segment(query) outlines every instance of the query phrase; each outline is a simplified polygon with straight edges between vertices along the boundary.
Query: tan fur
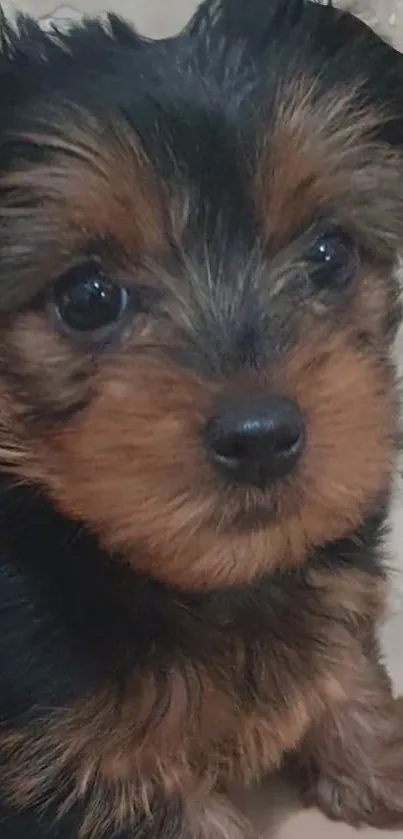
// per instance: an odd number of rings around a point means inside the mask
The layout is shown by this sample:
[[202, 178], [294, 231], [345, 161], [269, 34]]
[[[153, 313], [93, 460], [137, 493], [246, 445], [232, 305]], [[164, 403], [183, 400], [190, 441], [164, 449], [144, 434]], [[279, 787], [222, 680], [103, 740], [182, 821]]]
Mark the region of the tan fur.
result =
[[[46, 162], [22, 166], [17, 170], [1, 175], [0, 190], [9, 197], [2, 198], [0, 213], [3, 227], [2, 236], [4, 250], [8, 261], [18, 266], [19, 290], [3, 282], [0, 297], [0, 309], [20, 300], [12, 295], [25, 294], [28, 289], [32, 295], [44, 285], [44, 278], [54, 279], [69, 266], [69, 260], [95, 236], [100, 244], [108, 237], [113, 237], [121, 250], [123, 262], [129, 258], [138, 260], [140, 253], [156, 253], [163, 248], [167, 223], [159, 193], [151, 168], [133, 132], [129, 132], [123, 123], [114, 122], [107, 131], [98, 124], [95, 119], [77, 109], [72, 109], [68, 123], [65, 116], [49, 113], [48, 131], [21, 134], [19, 140], [33, 147], [39, 146], [48, 152]], [[24, 202], [34, 195], [37, 203], [34, 209], [18, 208], [19, 202]], [[29, 251], [29, 258], [22, 262], [18, 246], [22, 240]]]
[[[394, 405], [390, 387], [375, 359], [354, 349], [349, 329], [321, 338], [319, 328], [311, 339], [306, 338], [286, 356], [280, 366], [258, 381], [252, 374], [227, 388], [233, 393], [283, 392], [299, 401], [307, 426], [307, 452], [293, 481], [263, 497], [251, 491], [248, 496], [224, 490], [211, 472], [204, 454], [201, 434], [218, 388], [199, 380], [194, 374], [178, 370], [156, 356], [139, 356], [133, 369], [131, 354], [106, 364], [92, 381], [93, 397], [89, 406], [66, 426], [32, 441], [26, 440], [27, 458], [15, 464], [20, 477], [45, 480], [56, 502], [68, 512], [91, 521], [109, 547], [124, 549], [136, 568], [180, 586], [200, 587], [248, 581], [261, 572], [301, 562], [308, 549], [326, 539], [334, 539], [358, 525], [364, 510], [388, 484], [394, 441]], [[240, 532], [232, 526], [244, 514], [268, 515], [273, 506], [281, 507], [283, 519], [255, 532]], [[35, 330], [29, 344], [27, 331], [23, 331], [27, 364], [40, 364], [40, 354], [34, 362]], [[64, 361], [57, 365], [54, 353], [55, 387], [60, 388]], [[48, 366], [44, 386], [52, 388], [51, 370]], [[119, 417], [119, 432], [115, 431], [117, 413]]]
[[[206, 672], [193, 670], [190, 664], [182, 671], [175, 669], [168, 674], [162, 702], [156, 704], [156, 684], [151, 673], [135, 679], [117, 705], [108, 687], [75, 706], [37, 721], [32, 729], [4, 731], [0, 739], [1, 754], [6, 755], [7, 770], [1, 777], [2, 791], [14, 806], [25, 807], [40, 799], [45, 804], [55, 799], [60, 816], [77, 801], [86, 801], [80, 837], [98, 836], [103, 830], [132, 825], [138, 813], [151, 811], [159, 794], [187, 799], [191, 808], [205, 808], [206, 818], [210, 820], [213, 789], [229, 790], [234, 784], [248, 785], [280, 765], [284, 754], [297, 746], [312, 724], [331, 708], [347, 701], [354, 692], [361, 659], [360, 648], [349, 641], [337, 616], [342, 613], [359, 626], [363, 619], [373, 620], [379, 613], [382, 597], [365, 574], [340, 574], [338, 578], [313, 571], [312, 581], [321, 591], [321, 609], [332, 618], [326, 629], [327, 654], [316, 659], [314, 676], [308, 672], [305, 685], [296, 684], [293, 697], [289, 696], [286, 709], [276, 709], [276, 703], [258, 703], [249, 713]], [[243, 667], [242, 647], [222, 666], [234, 671]], [[321, 617], [309, 619], [312, 634], [319, 639], [323, 632]], [[212, 839], [217, 835], [209, 829], [202, 835]], [[70, 780], [65, 786], [62, 780], [66, 775]], [[288, 666], [290, 673], [294, 664], [290, 660]]]
[[357, 679], [357, 696], [350, 701], [335, 705], [311, 730], [303, 746], [301, 757], [302, 776], [305, 780], [304, 798], [307, 803], [318, 805], [331, 819], [346, 821], [354, 826], [369, 825], [379, 828], [399, 826], [403, 823], [402, 771], [403, 737], [403, 701], [393, 699], [384, 672], [363, 663]]
[[297, 77], [284, 82], [276, 104], [275, 123], [262, 150], [255, 185], [255, 197], [258, 210], [265, 223], [266, 234], [269, 239], [281, 244], [288, 241], [290, 235], [300, 231], [302, 225], [310, 222], [321, 211], [336, 211], [340, 222], [359, 230], [361, 235], [374, 237], [380, 247], [379, 235], [392, 242], [395, 236], [400, 235], [402, 220], [401, 216], [389, 217], [390, 205], [397, 197], [396, 193], [402, 165], [400, 155], [372, 141], [374, 129], [385, 116], [374, 108], [357, 106], [358, 89], [337, 87], [325, 97], [320, 95], [318, 82], [309, 76]]
[[[257, 574], [283, 565], [296, 566], [312, 546], [338, 537], [357, 526], [364, 511], [387, 486], [393, 457], [396, 417], [392, 378], [376, 356], [357, 349], [357, 338], [363, 331], [385, 359], [387, 347], [383, 329], [390, 305], [390, 290], [378, 266], [366, 255], [342, 328], [327, 300], [321, 298], [288, 314], [297, 338], [294, 346], [274, 365], [269, 357], [266, 370], [231, 376], [227, 381], [202, 377], [167, 360], [166, 347], [180, 344], [178, 329], [192, 332], [192, 293], [183, 291], [186, 282], [175, 283], [158, 261], [189, 211], [185, 201], [181, 217], [177, 198], [170, 200], [156, 180], [136, 138], [120, 123], [101, 134], [97, 122], [78, 111], [76, 122], [51, 115], [49, 131], [25, 136], [27, 142], [46, 146], [50, 160], [4, 175], [4, 185], [12, 189], [2, 211], [10, 243], [10, 294], [14, 251], [23, 237], [33, 252], [13, 279], [16, 288], [51, 282], [87, 239], [111, 237], [121, 253], [119, 266], [109, 255], [111, 274], [129, 285], [140, 279], [165, 291], [170, 322], [140, 314], [121, 335], [115, 352], [93, 365], [81, 348], [59, 335], [44, 314], [18, 314], [8, 326], [5, 338], [10, 367], [19, 372], [22, 394], [6, 380], [1, 384], [4, 437], [10, 436], [13, 445], [0, 441], [21, 480], [41, 480], [64, 511], [92, 523], [108, 548], [124, 550], [133, 566], [171, 584], [195, 588], [249, 581]], [[262, 156], [255, 188], [267, 235], [285, 240], [330, 198], [350, 225], [366, 225], [371, 244], [377, 232], [366, 214], [365, 191], [373, 188], [381, 201], [396, 187], [396, 160], [370, 145], [370, 130], [379, 115], [363, 112], [353, 118], [354, 90], [318, 105], [316, 88], [309, 79], [296, 79], [282, 90], [275, 129]], [[203, 448], [202, 431], [218, 395], [280, 393], [298, 400], [307, 425], [307, 449], [297, 474], [281, 488], [263, 494], [226, 488], [212, 472]], [[85, 398], [90, 404], [64, 426], [39, 433], [23, 426], [28, 387], [39, 414], [50, 406], [64, 411], [76, 399]], [[278, 246], [277, 261], [283, 259], [283, 272], [268, 268], [266, 281], [270, 307], [287, 292], [292, 254]], [[266, 521], [281, 509], [280, 520], [252, 532], [235, 527], [240, 520]], [[18, 209], [18, 198], [33, 194], [41, 206], [34, 211]], [[356, 199], [364, 207], [360, 223], [354, 209]], [[354, 171], [354, 196], [347, 191]], [[144, 262], [135, 270], [133, 259]], [[375, 177], [383, 178], [377, 190]]]

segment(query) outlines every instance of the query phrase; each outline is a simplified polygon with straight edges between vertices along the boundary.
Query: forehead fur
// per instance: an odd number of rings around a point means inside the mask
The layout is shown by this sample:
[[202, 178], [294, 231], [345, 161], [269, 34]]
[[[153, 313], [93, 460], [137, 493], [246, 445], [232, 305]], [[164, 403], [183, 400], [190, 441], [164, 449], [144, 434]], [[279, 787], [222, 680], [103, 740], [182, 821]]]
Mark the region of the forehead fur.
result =
[[377, 249], [379, 255], [390, 247], [396, 249], [403, 231], [403, 204], [397, 182], [402, 166], [401, 154], [376, 138], [376, 130], [385, 115], [382, 109], [362, 104], [360, 87], [337, 85], [325, 92], [316, 78], [302, 75], [279, 83], [275, 104], [259, 161], [257, 182], [259, 205], [266, 225], [265, 230], [268, 237], [281, 243], [315, 219], [332, 218], [362, 237], [364, 243]]
[[286, 241], [323, 214], [351, 227], [377, 255], [392, 255], [402, 239], [401, 158], [394, 139], [403, 109], [396, 106], [401, 87], [395, 52], [349, 16], [304, 0], [277, 0], [268, 4], [255, 0], [246, 7], [239, 0], [204, 3], [193, 22], [181, 36], [162, 43], [148, 43], [112, 17], [108, 26], [93, 22], [74, 28], [68, 35], [43, 33], [32, 21], [21, 20], [16, 32], [3, 23], [3, 51], [0, 74], [8, 93], [1, 102], [3, 133], [0, 137], [0, 195], [3, 307], [8, 306], [17, 286], [32, 283], [32, 291], [55, 276], [74, 255], [95, 239], [113, 239], [125, 252], [138, 257], [166, 249], [177, 233], [189, 230], [191, 245], [199, 237], [210, 242], [243, 241], [246, 253], [257, 240]]
[[[263, 132], [255, 126], [254, 133], [243, 142], [224, 111], [215, 114], [214, 150], [211, 145], [209, 108], [199, 109], [199, 156], [185, 155], [181, 137], [171, 138], [164, 150], [170, 157], [173, 169], [160, 176], [161, 159], [140, 140], [135, 120], [99, 118], [71, 105], [57, 113], [44, 109], [47, 119], [27, 119], [25, 129], [7, 136], [12, 160], [14, 143], [19, 156], [0, 176], [0, 202], [2, 265], [0, 307], [14, 306], [35, 295], [45, 283], [57, 277], [81, 253], [92, 247], [118, 252], [132, 263], [163, 258], [176, 242], [194, 251], [198, 242], [220, 250], [221, 269], [228, 245], [236, 243], [239, 254], [266, 242], [278, 249], [323, 218], [342, 223], [379, 257], [390, 257], [397, 249], [403, 234], [403, 203], [400, 190], [402, 162], [399, 154], [373, 136], [382, 114], [374, 108], [360, 107], [356, 89], [333, 89], [326, 98], [310, 76], [278, 84], [276, 103]], [[220, 165], [231, 145], [232, 155], [227, 165]], [[164, 136], [164, 122], [157, 129]]]
[[71, 107], [58, 115], [49, 111], [47, 123], [33, 123], [33, 127], [9, 139], [25, 152], [18, 164], [0, 175], [0, 217], [2, 221], [2, 274], [0, 306], [14, 306], [35, 295], [45, 283], [55, 278], [71, 265], [72, 260], [93, 245], [101, 252], [119, 248], [125, 256], [135, 262], [141, 254], [157, 252], [163, 240], [165, 222], [162, 202], [158, 200], [158, 190], [149, 164], [134, 132], [121, 120], [101, 124], [87, 112]]

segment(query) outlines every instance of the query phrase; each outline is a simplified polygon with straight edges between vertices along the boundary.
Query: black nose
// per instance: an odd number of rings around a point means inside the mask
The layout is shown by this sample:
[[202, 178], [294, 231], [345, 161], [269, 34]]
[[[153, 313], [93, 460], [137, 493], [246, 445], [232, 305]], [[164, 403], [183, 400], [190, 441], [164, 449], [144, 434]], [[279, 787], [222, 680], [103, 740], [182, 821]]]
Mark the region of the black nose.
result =
[[305, 438], [303, 417], [297, 404], [291, 399], [281, 396], [270, 396], [256, 399], [242, 405], [228, 404], [207, 422], [205, 433], [205, 441], [214, 464], [225, 477], [233, 481], [246, 483], [263, 488], [271, 481], [285, 476], [294, 468], [303, 451]]

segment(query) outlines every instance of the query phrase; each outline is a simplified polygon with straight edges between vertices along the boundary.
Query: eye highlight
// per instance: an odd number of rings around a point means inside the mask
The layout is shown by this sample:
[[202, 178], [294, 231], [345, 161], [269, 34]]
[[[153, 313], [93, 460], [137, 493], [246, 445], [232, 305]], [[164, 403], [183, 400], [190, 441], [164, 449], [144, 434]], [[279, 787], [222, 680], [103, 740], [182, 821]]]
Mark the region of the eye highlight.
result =
[[305, 258], [311, 280], [316, 289], [320, 291], [330, 290], [339, 291], [346, 289], [356, 276], [360, 261], [357, 247], [351, 237], [343, 231], [332, 231], [318, 237], [306, 253]]
[[127, 289], [114, 282], [103, 270], [101, 264], [94, 259], [75, 266], [60, 277], [53, 287], [51, 292], [50, 305], [60, 325], [72, 333], [81, 333], [89, 337], [107, 332], [113, 329], [120, 321], [129, 304], [129, 294]]

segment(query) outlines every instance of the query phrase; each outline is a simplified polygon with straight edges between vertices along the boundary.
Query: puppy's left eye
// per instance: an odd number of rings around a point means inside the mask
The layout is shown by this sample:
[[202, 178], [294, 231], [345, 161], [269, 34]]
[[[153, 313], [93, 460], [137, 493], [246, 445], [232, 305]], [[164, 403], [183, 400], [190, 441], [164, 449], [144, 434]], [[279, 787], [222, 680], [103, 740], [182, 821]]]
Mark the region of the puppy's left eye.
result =
[[52, 288], [51, 305], [59, 324], [71, 332], [78, 333], [86, 333], [88, 337], [111, 330], [119, 322], [129, 302], [129, 296], [127, 290], [113, 281], [104, 273], [96, 262], [88, 262], [71, 269], [58, 280]]
[[344, 290], [355, 277], [359, 264], [359, 256], [357, 248], [352, 239], [344, 232], [333, 231], [317, 238], [306, 254], [306, 258], [311, 279], [315, 287], [319, 290]]

